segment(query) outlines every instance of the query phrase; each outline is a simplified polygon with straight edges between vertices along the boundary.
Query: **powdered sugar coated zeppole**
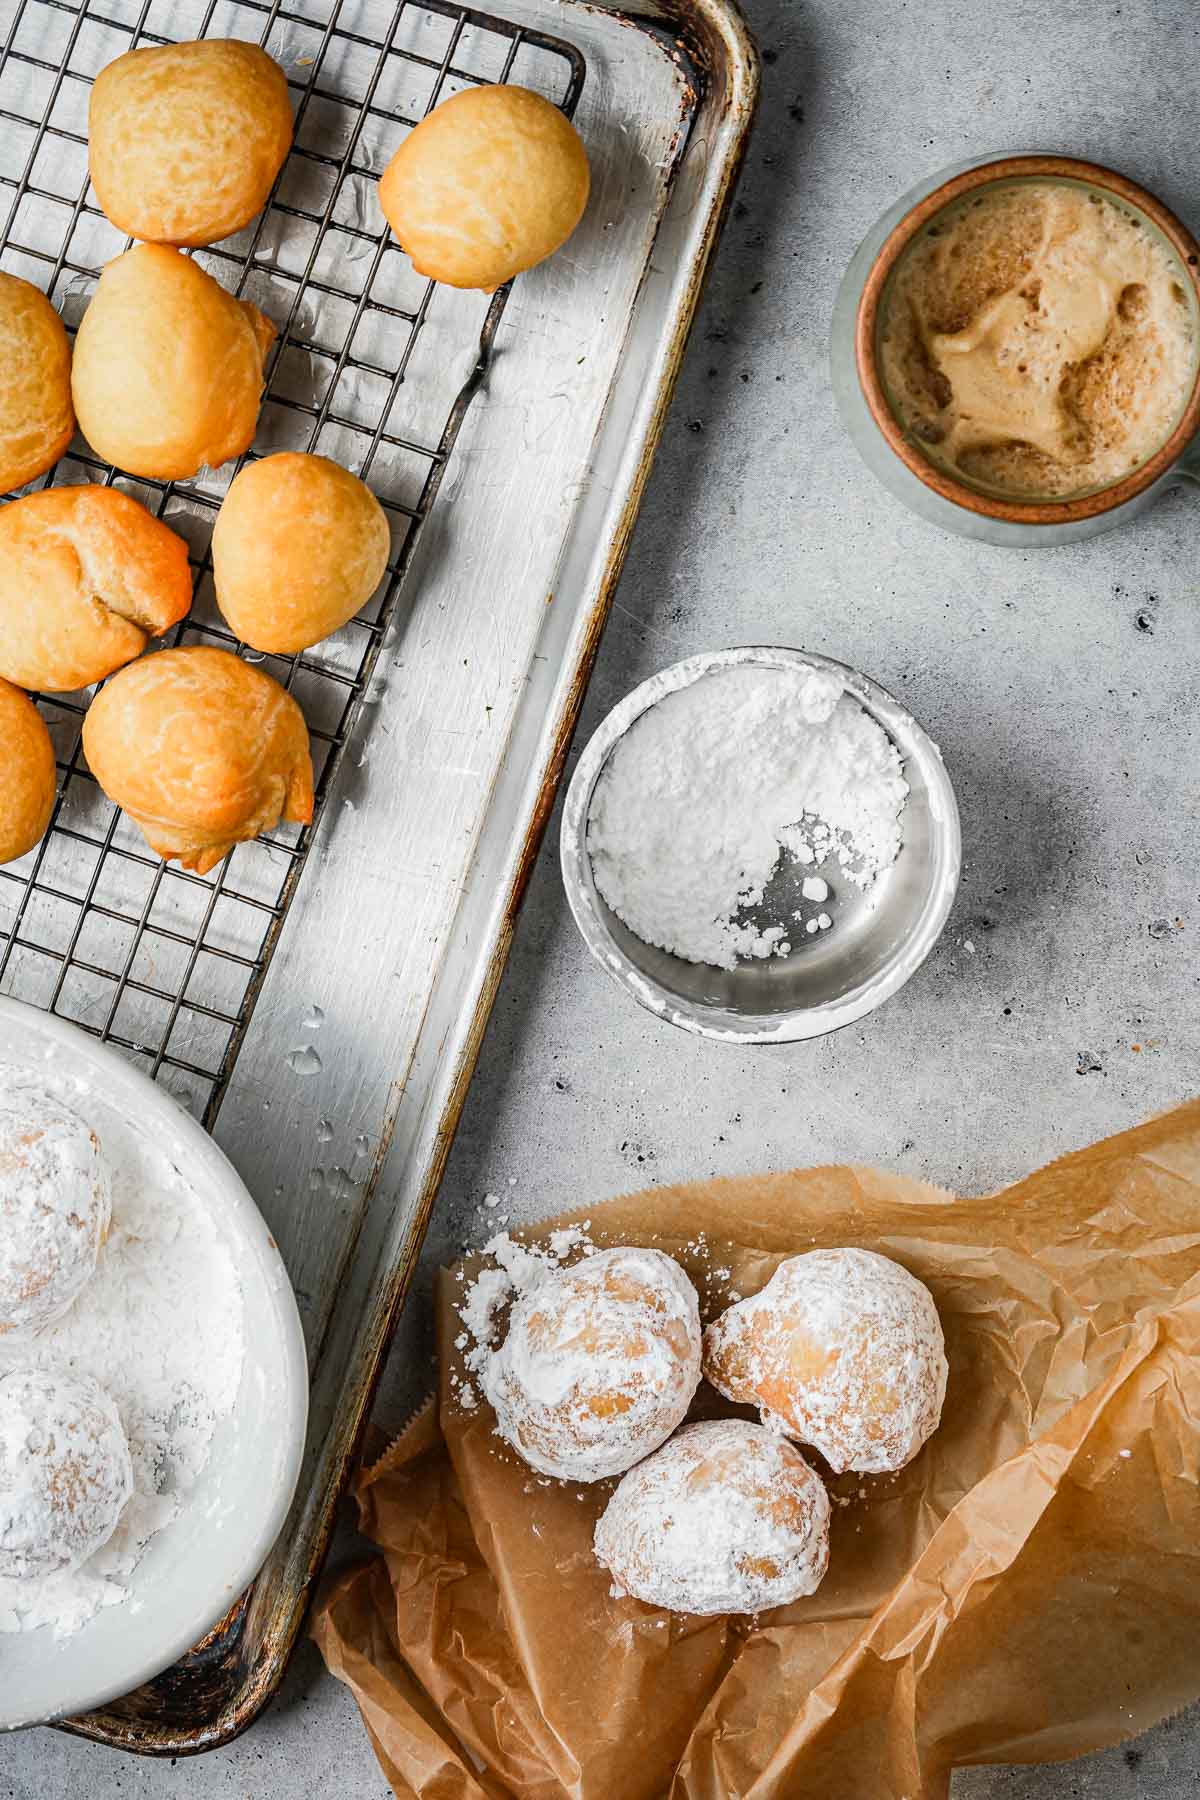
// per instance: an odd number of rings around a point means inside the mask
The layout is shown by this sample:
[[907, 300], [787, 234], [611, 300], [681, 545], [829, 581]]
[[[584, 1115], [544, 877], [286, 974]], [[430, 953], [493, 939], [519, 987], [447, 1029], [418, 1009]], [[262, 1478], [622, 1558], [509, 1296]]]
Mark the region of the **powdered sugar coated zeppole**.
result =
[[824, 1485], [796, 1448], [777, 1435], [745, 1420], [718, 1420], [690, 1425], [623, 1477], [597, 1525], [594, 1540], [596, 1556], [622, 1591], [651, 1605], [693, 1614], [749, 1613], [790, 1602], [817, 1590], [828, 1565], [830, 1505]]
[[5, 1079], [0, 1097], [0, 1334], [16, 1328], [40, 1328], [64, 1314], [91, 1278], [111, 1219], [110, 1179], [97, 1134], [67, 1105], [35, 1084]]
[[257, 45], [223, 38], [131, 49], [104, 68], [95, 81], [90, 100], [88, 134], [89, 173], [105, 215], [122, 231], [142, 240], [192, 246], [207, 245], [237, 232], [261, 211], [291, 143], [292, 120], [286, 76], [270, 55]]
[[380, 180], [379, 199], [390, 226], [418, 273], [455, 287], [491, 291], [552, 254], [573, 233], [586, 207], [590, 180], [587, 156], [578, 133], [558, 108], [533, 91], [518, 86], [494, 85], [465, 90], [444, 101], [412, 131], [388, 164]]
[[900, 1265], [877, 1253], [858, 1249], [815, 1250], [783, 1262], [762, 1292], [731, 1307], [704, 1333], [704, 1373], [712, 1384], [730, 1400], [759, 1406], [764, 1423], [818, 1450], [834, 1470], [876, 1473], [900, 1470], [921, 1448], [939, 1424], [948, 1372], [940, 1321], [929, 1289]]
[[489, 1362], [483, 1383], [501, 1434], [537, 1471], [565, 1479], [591, 1482], [622, 1473], [665, 1441], [684, 1417], [699, 1382], [701, 1338], [697, 1293], [679, 1264], [655, 1249], [613, 1248], [555, 1272], [514, 1304], [505, 1341]]
[[106, 265], [77, 332], [72, 370], [72, 391], [80, 428], [98, 455], [133, 475], [162, 480], [190, 478], [204, 465], [214, 468], [247, 450], [254, 436], [264, 384], [264, 363], [276, 330], [252, 302], [237, 299], [192, 259], [163, 244], [137, 244]]
[[78, 1568], [109, 1540], [134, 1489], [128, 1442], [112, 1399], [95, 1380], [34, 1367], [0, 1376], [0, 1578], [34, 1579]]
[[64, 325], [46, 295], [28, 281], [0, 271], [0, 494], [16, 489], [48, 470], [66, 450], [76, 429], [71, 394], [71, 354]]

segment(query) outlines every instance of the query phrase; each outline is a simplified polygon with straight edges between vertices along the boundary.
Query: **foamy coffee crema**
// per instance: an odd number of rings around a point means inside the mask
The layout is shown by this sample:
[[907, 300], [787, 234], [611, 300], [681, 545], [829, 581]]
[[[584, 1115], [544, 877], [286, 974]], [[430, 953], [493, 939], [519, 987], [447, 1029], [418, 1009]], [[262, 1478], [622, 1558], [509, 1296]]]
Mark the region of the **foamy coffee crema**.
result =
[[1191, 391], [1196, 372], [1197, 334], [1187, 279], [1167, 243], [1120, 203], [1078, 183], [1029, 180], [995, 184], [939, 213], [903, 253], [882, 300], [878, 344], [879, 367], [890, 405], [903, 427], [936, 463], [979, 488], [1057, 499], [1110, 486], [1146, 461], [1171, 436]]

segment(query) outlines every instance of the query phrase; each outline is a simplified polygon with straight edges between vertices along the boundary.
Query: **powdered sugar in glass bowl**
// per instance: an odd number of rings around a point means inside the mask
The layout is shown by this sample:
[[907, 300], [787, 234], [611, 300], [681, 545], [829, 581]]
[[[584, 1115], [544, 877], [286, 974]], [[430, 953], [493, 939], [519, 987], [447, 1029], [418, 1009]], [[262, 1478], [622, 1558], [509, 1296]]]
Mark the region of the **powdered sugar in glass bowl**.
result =
[[[586, 943], [601, 964], [654, 1014], [698, 1034], [739, 1042], [781, 1042], [818, 1036], [862, 1017], [903, 985], [929, 953], [949, 914], [959, 875], [961, 844], [957, 805], [937, 747], [911, 716], [876, 683], [828, 657], [786, 648], [747, 647], [694, 656], [649, 678], [609, 714], [584, 750], [568, 790], [561, 831], [561, 860], [568, 901]], [[643, 722], [641, 780], [651, 773], [655, 758], [678, 761], [687, 781], [694, 766], [695, 818], [679, 802], [679, 783], [651, 824], [666, 830], [660, 855], [639, 856], [638, 772], [627, 769], [637, 723]], [[721, 908], [720, 881], [704, 870], [706, 837], [726, 843], [736, 824], [739, 861], [751, 856], [750, 902], [708, 929], [708, 918]], [[867, 783], [813, 789], [822, 804], [842, 808], [839, 817], [784, 817], [827, 755], [870, 770]], [[704, 733], [728, 699], [753, 758], [748, 771], [731, 758], [717, 776], [705, 762]], [[789, 743], [781, 750], [772, 734], [772, 717]], [[709, 732], [709, 756], [720, 754], [720, 735]], [[779, 707], [774, 687], [796, 705]], [[847, 830], [866, 856], [856, 857]], [[838, 741], [817, 743], [832, 730]]]

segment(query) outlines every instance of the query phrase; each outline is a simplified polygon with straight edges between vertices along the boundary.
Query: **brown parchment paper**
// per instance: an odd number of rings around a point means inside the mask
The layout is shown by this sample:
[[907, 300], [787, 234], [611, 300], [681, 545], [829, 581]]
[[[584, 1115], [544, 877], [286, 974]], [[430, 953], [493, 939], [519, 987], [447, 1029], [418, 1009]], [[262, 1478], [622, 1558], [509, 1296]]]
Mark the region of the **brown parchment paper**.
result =
[[[546, 1483], [494, 1437], [490, 1411], [463, 1412], [452, 1395], [458, 1302], [479, 1258], [443, 1275], [439, 1299], [440, 1399], [357, 1484], [362, 1526], [384, 1556], [338, 1576], [321, 1595], [312, 1630], [331, 1670], [353, 1689], [393, 1792], [426, 1800], [473, 1800], [510, 1795], [542, 1800], [726, 1800], [939, 1800], [956, 1765], [1066, 1759], [1138, 1732], [1200, 1695], [1200, 1101], [1048, 1167], [995, 1196], [967, 1200], [870, 1168], [828, 1168], [648, 1191], [580, 1213], [597, 1243], [655, 1243], [678, 1257], [696, 1279], [706, 1317], [764, 1284], [782, 1258], [817, 1245], [865, 1245], [898, 1259], [931, 1286], [944, 1324], [951, 1375], [942, 1427], [920, 1456], [896, 1477], [830, 1477], [835, 1504], [829, 1575], [816, 1595], [753, 1620], [679, 1618], [612, 1594], [591, 1553], [591, 1530], [613, 1487]], [[734, 1411], [702, 1386], [698, 1412]]]

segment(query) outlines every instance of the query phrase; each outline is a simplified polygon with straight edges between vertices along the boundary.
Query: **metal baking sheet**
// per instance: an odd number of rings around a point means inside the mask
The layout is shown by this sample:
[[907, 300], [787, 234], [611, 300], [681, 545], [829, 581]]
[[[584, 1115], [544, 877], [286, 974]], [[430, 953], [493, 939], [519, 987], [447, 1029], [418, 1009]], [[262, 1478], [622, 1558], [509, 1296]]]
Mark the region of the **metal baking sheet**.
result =
[[[437, 436], [476, 365], [487, 303], [439, 290], [428, 302], [383, 233], [371, 185], [397, 115], [418, 114], [430, 90], [390, 60], [407, 12], [457, 16], [459, 8], [306, 0], [302, 7], [222, 5], [86, 0], [79, 42], [97, 67], [128, 44], [130, 22], [175, 38], [206, 30], [264, 37], [298, 83], [310, 82], [312, 167], [263, 225], [264, 271], [245, 290], [276, 318], [282, 301], [308, 348], [288, 354], [296, 407], [267, 405], [256, 449], [308, 446], [317, 419], [320, 449], [360, 468], [372, 443], [368, 479], [395, 509], [400, 597], [378, 634], [356, 705], [325, 691], [364, 666], [362, 645], [341, 634], [292, 679], [329, 762], [312, 846], [285, 833], [240, 850], [206, 883], [166, 875], [87, 782], [74, 783], [83, 866], [72, 868], [69, 830], [60, 868], [22, 903], [17, 954], [8, 988], [115, 1038], [207, 1119], [257, 1199], [282, 1249], [301, 1304], [313, 1382], [308, 1446], [296, 1506], [257, 1584], [207, 1643], [153, 1684], [68, 1728], [131, 1750], [171, 1754], [214, 1746], [244, 1728], [274, 1689], [296, 1636], [392, 1326], [413, 1268], [621, 563], [697, 299], [754, 112], [755, 53], [729, 0], [686, 0], [637, 11], [573, 0], [512, 0], [502, 24], [573, 49], [585, 67], [576, 116], [593, 164], [593, 195], [585, 222], [562, 254], [516, 282], [494, 327], [485, 380], [463, 415], [428, 519], [419, 508]], [[203, 543], [226, 472], [168, 497], [163, 516]], [[389, 361], [389, 308], [421, 327], [399, 382]], [[532, 47], [511, 78], [546, 84], [556, 78], [555, 52]], [[0, 75], [0, 142], [30, 110]], [[334, 208], [315, 235], [292, 236], [330, 205], [321, 156], [342, 168]], [[457, 42], [455, 58], [508, 54], [483, 29]], [[366, 371], [329, 402], [320, 364], [344, 375], [349, 357]], [[346, 153], [343, 114], [367, 93], [364, 131]], [[394, 380], [385, 426], [368, 376], [374, 364]], [[55, 81], [55, 49], [39, 100], [52, 112], [73, 82]], [[386, 305], [345, 304], [338, 289], [356, 281]], [[0, 891], [0, 933], [15, 931], [16, 898]], [[193, 630], [217, 624], [202, 583]], [[81, 8], [37, 3], [73, 30]], [[36, 233], [43, 201], [34, 193], [22, 228]], [[121, 247], [89, 243], [84, 270]], [[503, 63], [466, 70], [467, 78], [496, 79]], [[406, 570], [405, 531], [421, 524]], [[305, 76], [326, 43], [319, 83]], [[125, 855], [86, 850], [96, 836]], [[1, 265], [40, 280], [5, 252]], [[103, 235], [79, 205], [85, 235]]]

